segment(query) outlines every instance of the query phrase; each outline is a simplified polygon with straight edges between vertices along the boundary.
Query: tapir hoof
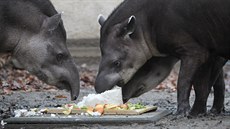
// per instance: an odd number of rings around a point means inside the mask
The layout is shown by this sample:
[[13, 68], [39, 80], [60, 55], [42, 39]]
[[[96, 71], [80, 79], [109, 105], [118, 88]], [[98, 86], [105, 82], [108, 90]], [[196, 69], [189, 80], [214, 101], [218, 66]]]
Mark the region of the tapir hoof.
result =
[[173, 114], [180, 117], [187, 117], [189, 115], [190, 107], [189, 105], [188, 107], [182, 108], [178, 108], [176, 112]]
[[217, 107], [213, 107], [209, 110], [211, 111], [209, 112], [215, 115], [221, 114], [225, 113], [225, 111], [224, 107], [216, 108]]
[[200, 111], [202, 112], [198, 111], [191, 111], [188, 115], [187, 117], [190, 118], [202, 117], [206, 115], [207, 114], [206, 111]]

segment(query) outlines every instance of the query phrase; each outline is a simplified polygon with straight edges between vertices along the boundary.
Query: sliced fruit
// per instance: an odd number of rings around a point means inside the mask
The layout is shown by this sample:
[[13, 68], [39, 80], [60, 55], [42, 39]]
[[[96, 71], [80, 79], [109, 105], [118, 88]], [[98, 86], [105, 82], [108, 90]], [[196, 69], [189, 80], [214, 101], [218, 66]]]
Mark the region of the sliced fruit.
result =
[[127, 104], [123, 104], [119, 106], [121, 107], [119, 108], [126, 110], [128, 109], [128, 105]]
[[94, 108], [92, 107], [87, 107], [87, 112], [90, 111], [88, 112], [93, 112], [94, 110]]
[[89, 110], [85, 111], [90, 115], [92, 116], [93, 115], [93, 111]]
[[62, 112], [64, 113], [63, 114], [67, 115], [71, 114], [71, 111], [73, 110], [66, 110]]
[[105, 105], [99, 104], [97, 104], [94, 109], [94, 112], [98, 112], [102, 114], [103, 114]]
[[105, 107], [105, 109], [116, 109], [114, 108], [118, 107], [118, 105], [110, 104], [106, 104]]

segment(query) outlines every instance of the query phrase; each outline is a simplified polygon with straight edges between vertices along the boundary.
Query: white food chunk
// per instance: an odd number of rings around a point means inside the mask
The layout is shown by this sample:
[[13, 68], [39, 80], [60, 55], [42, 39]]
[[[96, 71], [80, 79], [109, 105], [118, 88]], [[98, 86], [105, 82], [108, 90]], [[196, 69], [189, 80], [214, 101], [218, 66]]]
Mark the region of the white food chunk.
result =
[[84, 99], [76, 105], [79, 107], [88, 106], [93, 107], [97, 104], [111, 104], [118, 105], [123, 104], [122, 95], [122, 89], [119, 87], [115, 87], [114, 89], [103, 92], [105, 93], [97, 94], [90, 94], [87, 96], [82, 98]]

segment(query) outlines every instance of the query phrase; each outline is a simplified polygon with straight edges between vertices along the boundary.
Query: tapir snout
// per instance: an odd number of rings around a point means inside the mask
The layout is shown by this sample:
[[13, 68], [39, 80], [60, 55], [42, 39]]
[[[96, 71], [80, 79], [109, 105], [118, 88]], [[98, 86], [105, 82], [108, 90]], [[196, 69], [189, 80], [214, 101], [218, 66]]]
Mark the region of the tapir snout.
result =
[[131, 98], [138, 97], [143, 94], [151, 90], [161, 83], [170, 73], [173, 67], [178, 60], [177, 58], [171, 57], [153, 57], [145, 63], [137, 72], [129, 82], [125, 85], [122, 88], [123, 101], [126, 102]]

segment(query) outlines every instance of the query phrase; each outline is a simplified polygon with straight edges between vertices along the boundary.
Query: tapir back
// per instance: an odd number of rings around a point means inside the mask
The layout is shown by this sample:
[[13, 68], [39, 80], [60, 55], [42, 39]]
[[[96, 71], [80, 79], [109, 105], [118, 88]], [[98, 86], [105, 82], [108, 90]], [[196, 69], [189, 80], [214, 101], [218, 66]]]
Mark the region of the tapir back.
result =
[[[15, 42], [19, 42], [18, 41], [21, 35], [22, 34], [26, 31], [34, 33], [39, 33], [40, 30], [44, 19], [47, 17], [50, 17], [56, 14], [57, 14], [57, 12], [52, 4], [49, 0], [1, 0], [0, 3], [0, 34], [1, 32], [0, 39], [1, 43], [0, 44], [0, 52], [11, 52], [15, 45]], [[66, 39], [66, 32], [63, 25], [62, 21], [61, 20], [59, 29], [61, 30], [56, 32], [60, 32]]]
[[[230, 40], [230, 1], [228, 0], [125, 0], [121, 5], [116, 8], [102, 26], [101, 33], [103, 36], [107, 34], [113, 25], [119, 23], [132, 15], [136, 15], [137, 24], [141, 24], [142, 29], [144, 29], [145, 34], [149, 34], [149, 42], [157, 42], [156, 36], [159, 36], [159, 34], [165, 34], [164, 37], [179, 32], [177, 37], [180, 36], [180, 31], [184, 32], [191, 36], [197, 43], [213, 52], [215, 52], [222, 56], [230, 55], [230, 44], [229, 46]], [[160, 27], [164, 26], [164, 28], [168, 26], [169, 31], [158, 32]], [[162, 44], [160, 41], [156, 44]], [[104, 40], [104, 37], [101, 38]], [[170, 41], [171, 39], [167, 39]], [[165, 52], [165, 50], [162, 51]]]
[[175, 12], [175, 14], [179, 16], [180, 18], [176, 20], [183, 20], [179, 22], [181, 23], [181, 27], [195, 38], [195, 40], [203, 46], [213, 51], [216, 51], [222, 55], [229, 55], [229, 53], [226, 53], [230, 48], [230, 1], [228, 0], [191, 0], [178, 0], [178, 2], [175, 2], [172, 7]]

